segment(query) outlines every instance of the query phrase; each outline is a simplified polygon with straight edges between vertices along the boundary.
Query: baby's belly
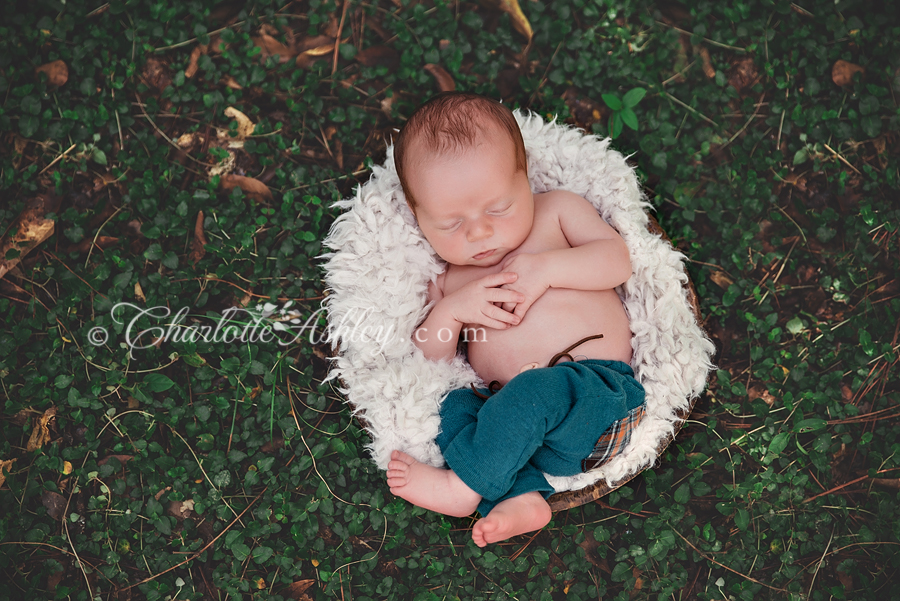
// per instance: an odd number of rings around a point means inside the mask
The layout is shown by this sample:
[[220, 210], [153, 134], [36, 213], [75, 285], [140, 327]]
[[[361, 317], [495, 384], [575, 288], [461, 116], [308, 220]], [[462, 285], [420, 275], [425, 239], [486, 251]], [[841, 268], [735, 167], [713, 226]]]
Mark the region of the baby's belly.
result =
[[469, 329], [462, 334], [468, 342], [468, 359], [473, 368], [486, 384], [494, 380], [504, 384], [520, 372], [524, 366], [535, 363], [540, 367], [546, 367], [552, 357], [587, 336], [603, 334], [603, 338], [585, 342], [570, 351], [575, 360], [590, 359], [619, 360], [629, 364], [632, 354], [630, 329], [624, 308], [614, 290], [584, 291], [565, 289], [550, 289], [533, 304], [520, 324], [505, 330], [499, 330], [468, 324], [467, 328], [482, 328], [478, 330]]

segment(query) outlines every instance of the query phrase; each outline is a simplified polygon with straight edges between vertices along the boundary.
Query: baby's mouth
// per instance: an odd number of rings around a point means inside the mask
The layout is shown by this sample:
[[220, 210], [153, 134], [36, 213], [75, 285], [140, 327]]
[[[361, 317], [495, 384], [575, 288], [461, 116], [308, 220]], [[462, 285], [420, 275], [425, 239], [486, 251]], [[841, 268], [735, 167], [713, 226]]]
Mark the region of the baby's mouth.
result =
[[473, 259], [478, 260], [484, 259], [492, 255], [495, 251], [494, 249], [486, 251], [473, 256]]

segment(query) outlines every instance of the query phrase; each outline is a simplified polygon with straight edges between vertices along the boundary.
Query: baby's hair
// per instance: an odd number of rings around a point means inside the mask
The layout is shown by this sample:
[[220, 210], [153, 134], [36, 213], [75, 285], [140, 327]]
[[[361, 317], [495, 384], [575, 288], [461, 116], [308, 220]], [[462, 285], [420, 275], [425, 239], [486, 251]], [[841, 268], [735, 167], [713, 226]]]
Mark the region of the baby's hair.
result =
[[416, 202], [407, 185], [406, 156], [413, 141], [417, 140], [422, 145], [421, 149], [425, 154], [436, 155], [459, 153], [473, 146], [482, 136], [489, 125], [507, 133], [515, 147], [516, 171], [527, 171], [527, 162], [524, 143], [519, 127], [510, 109], [499, 102], [478, 94], [461, 92], [443, 92], [430, 99], [416, 110], [403, 127], [394, 145], [394, 156], [395, 166], [408, 204], [415, 212]]

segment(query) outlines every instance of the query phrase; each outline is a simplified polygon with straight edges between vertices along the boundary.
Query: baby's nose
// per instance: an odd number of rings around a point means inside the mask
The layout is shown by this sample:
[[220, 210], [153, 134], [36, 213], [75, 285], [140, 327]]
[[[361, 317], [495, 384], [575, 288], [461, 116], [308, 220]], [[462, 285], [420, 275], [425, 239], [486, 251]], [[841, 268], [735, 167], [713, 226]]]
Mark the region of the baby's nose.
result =
[[471, 242], [479, 241], [490, 237], [493, 233], [493, 228], [488, 222], [475, 222], [469, 229], [467, 233], [468, 240]]

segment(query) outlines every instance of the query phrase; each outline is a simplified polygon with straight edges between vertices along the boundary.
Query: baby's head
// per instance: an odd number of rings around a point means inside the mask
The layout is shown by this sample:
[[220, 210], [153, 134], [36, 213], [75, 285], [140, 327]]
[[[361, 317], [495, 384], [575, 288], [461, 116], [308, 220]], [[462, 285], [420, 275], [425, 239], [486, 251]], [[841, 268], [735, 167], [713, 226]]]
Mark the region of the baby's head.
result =
[[527, 237], [533, 223], [533, 199], [528, 181], [526, 155], [520, 130], [510, 110], [498, 102], [475, 94], [451, 92], [439, 94], [417, 109], [405, 125], [394, 146], [395, 163], [405, 196], [425, 236], [439, 255], [450, 263], [489, 266], [499, 263], [508, 252], [518, 247]]

